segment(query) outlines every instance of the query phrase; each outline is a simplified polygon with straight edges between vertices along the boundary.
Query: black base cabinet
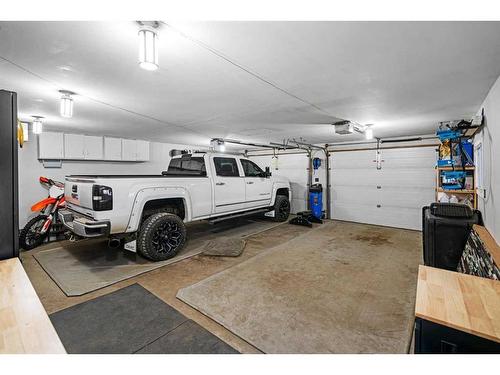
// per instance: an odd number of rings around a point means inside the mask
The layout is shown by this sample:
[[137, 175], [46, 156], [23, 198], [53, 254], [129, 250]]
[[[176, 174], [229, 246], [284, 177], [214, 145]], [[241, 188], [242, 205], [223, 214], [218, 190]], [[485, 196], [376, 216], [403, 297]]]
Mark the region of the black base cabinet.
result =
[[415, 354], [448, 354], [500, 354], [500, 343], [486, 339], [461, 331], [420, 318], [416, 318], [415, 323]]

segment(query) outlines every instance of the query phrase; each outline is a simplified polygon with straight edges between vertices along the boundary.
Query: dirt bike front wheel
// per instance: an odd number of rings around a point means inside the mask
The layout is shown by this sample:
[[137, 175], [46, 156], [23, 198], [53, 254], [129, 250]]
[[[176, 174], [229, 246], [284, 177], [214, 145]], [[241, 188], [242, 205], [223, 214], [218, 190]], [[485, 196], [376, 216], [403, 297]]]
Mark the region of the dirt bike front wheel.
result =
[[41, 245], [48, 234], [49, 230], [42, 234], [40, 232], [44, 224], [48, 218], [48, 215], [41, 214], [34, 217], [30, 220], [28, 222], [20, 232], [19, 239], [19, 246], [26, 250], [30, 250], [36, 247]]

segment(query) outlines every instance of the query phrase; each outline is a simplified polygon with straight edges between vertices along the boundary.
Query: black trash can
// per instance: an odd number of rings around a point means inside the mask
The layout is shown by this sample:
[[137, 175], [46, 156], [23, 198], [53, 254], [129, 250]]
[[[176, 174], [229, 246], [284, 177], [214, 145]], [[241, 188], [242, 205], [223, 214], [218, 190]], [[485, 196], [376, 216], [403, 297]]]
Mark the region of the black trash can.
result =
[[482, 224], [482, 220], [480, 211], [471, 209], [469, 206], [463, 204], [445, 203], [433, 203], [429, 206], [423, 207], [423, 252], [425, 265], [448, 270], [456, 270], [464, 249], [473, 224]]

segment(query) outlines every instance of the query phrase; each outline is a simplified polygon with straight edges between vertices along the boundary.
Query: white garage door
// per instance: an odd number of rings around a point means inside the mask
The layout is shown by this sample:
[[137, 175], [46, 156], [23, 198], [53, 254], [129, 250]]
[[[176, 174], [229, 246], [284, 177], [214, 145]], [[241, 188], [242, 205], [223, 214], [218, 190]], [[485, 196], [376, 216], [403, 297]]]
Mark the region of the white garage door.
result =
[[331, 179], [332, 189], [332, 217], [335, 219], [395, 227], [410, 229], [421, 230], [421, 213], [422, 207], [434, 201], [435, 175], [434, 167], [436, 162], [436, 156], [435, 147], [421, 147], [419, 148], [402, 148], [381, 150], [381, 169], [377, 169], [375, 150], [335, 152], [332, 155]]
[[[296, 213], [307, 209], [307, 182], [308, 176], [307, 171], [309, 160], [306, 154], [290, 154], [288, 155], [282, 155], [278, 157], [278, 170], [271, 169], [273, 176], [283, 176], [289, 179], [292, 192], [291, 212]], [[264, 169], [267, 166], [271, 166], [271, 156], [252, 156], [251, 159]]]

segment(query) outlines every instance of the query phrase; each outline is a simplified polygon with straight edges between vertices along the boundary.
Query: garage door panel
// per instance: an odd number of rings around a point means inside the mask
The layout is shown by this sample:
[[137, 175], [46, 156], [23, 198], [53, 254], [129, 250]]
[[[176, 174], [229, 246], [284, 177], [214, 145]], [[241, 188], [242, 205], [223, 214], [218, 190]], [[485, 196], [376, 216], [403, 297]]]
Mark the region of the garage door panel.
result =
[[415, 230], [421, 230], [421, 210], [416, 208], [400, 207], [379, 207], [357, 204], [348, 205], [340, 204], [336, 206], [335, 219], [370, 224], [380, 225]]
[[374, 150], [366, 151], [333, 152], [331, 177], [332, 185], [332, 217], [336, 219], [372, 224], [398, 227], [409, 229], [421, 230], [421, 208], [434, 200], [435, 169], [436, 155], [434, 147], [424, 147], [420, 148], [381, 149], [382, 168], [378, 169], [373, 161], [375, 154]]
[[364, 150], [366, 151], [346, 152], [336, 152], [333, 154], [331, 162], [332, 168], [339, 169], [357, 169], [372, 168], [374, 164], [375, 155], [376, 155], [374, 150]]
[[373, 186], [375, 181], [378, 179], [378, 171], [373, 167], [369, 169], [365, 168], [361, 169], [335, 169], [335, 172], [332, 174], [331, 183], [334, 186], [340, 185], [341, 186], [351, 186], [355, 185], [364, 186]]
[[380, 225], [416, 230], [421, 230], [421, 221], [422, 219], [421, 208], [401, 207], [396, 207], [388, 206], [386, 207], [381, 207], [379, 215]]
[[414, 187], [429, 187], [429, 180], [434, 184], [435, 172], [433, 168], [425, 169], [391, 169], [386, 166], [384, 168], [378, 171], [377, 179], [374, 181], [381, 186], [391, 186]]
[[384, 206], [388, 205], [398, 207], [422, 207], [429, 204], [434, 198], [434, 189], [428, 188], [415, 188], [411, 189], [397, 188], [388, 188], [384, 189], [382, 188], [379, 192], [380, 205]]
[[431, 180], [434, 181], [435, 175], [434, 169], [410, 169], [393, 170], [386, 167], [380, 170], [373, 167], [370, 169], [335, 169], [331, 181], [332, 186], [350, 186], [354, 185], [367, 186], [394, 186], [417, 187], [428, 187]]
[[336, 186], [332, 188], [331, 193], [331, 198], [334, 202], [352, 203], [369, 204], [373, 204], [373, 195], [378, 193], [375, 186], [370, 187], [356, 186]]
[[376, 221], [380, 212], [380, 211], [376, 206], [356, 203], [343, 203], [337, 202], [334, 207], [335, 211], [332, 212], [334, 219], [349, 221], [365, 223], [372, 223]]
[[[272, 169], [272, 176], [283, 176], [290, 180], [290, 185], [292, 194], [291, 211], [293, 213], [306, 210], [307, 186], [307, 174], [308, 160], [305, 155], [285, 155], [287, 156], [278, 157], [278, 170]], [[263, 168], [267, 166], [271, 166], [271, 156], [252, 156], [253, 161]]]
[[386, 150], [382, 150], [382, 165], [391, 168], [403, 169], [408, 168], [428, 168], [432, 169], [435, 165], [437, 155], [435, 151], [429, 152], [429, 148], [414, 149], [407, 151], [402, 151], [402, 149]]

